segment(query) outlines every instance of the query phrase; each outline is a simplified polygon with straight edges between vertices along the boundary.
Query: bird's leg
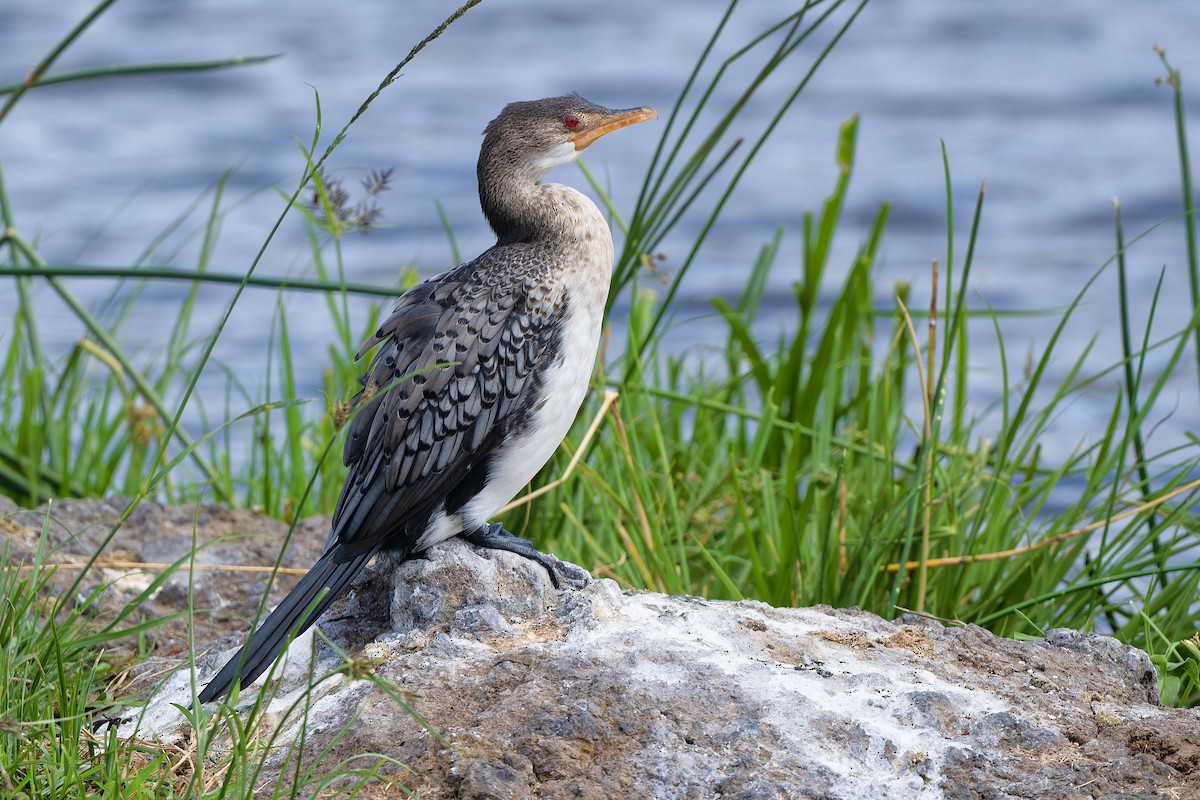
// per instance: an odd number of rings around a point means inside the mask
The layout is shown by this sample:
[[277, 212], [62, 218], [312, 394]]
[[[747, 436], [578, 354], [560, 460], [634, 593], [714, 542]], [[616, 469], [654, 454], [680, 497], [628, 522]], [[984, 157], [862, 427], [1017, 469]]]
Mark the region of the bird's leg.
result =
[[573, 585], [578, 587], [586, 584], [590, 578], [584, 570], [561, 561], [536, 549], [531, 542], [504, 529], [502, 523], [494, 523], [490, 525], [485, 524], [472, 531], [463, 532], [461, 536], [468, 542], [479, 547], [508, 551], [522, 556], [536, 562], [546, 570], [555, 588], [561, 588], [559, 577], [560, 573]]

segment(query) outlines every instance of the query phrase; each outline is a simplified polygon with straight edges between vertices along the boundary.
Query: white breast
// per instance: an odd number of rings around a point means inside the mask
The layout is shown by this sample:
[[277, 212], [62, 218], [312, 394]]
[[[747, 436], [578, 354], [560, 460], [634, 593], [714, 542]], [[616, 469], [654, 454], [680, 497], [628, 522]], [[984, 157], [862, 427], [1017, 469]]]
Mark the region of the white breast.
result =
[[564, 224], [564, 253], [559, 261], [563, 266], [562, 285], [569, 301], [562, 321], [561, 357], [542, 371], [543, 397], [527, 427], [530, 434], [500, 445], [493, 456], [486, 486], [453, 517], [437, 513], [417, 545], [417, 551], [462, 531], [478, 528], [527, 485], [554, 453], [572, 426], [588, 390], [600, 337], [613, 263], [613, 244], [607, 223], [591, 200], [569, 187], [549, 183], [541, 189], [552, 193], [562, 206]]

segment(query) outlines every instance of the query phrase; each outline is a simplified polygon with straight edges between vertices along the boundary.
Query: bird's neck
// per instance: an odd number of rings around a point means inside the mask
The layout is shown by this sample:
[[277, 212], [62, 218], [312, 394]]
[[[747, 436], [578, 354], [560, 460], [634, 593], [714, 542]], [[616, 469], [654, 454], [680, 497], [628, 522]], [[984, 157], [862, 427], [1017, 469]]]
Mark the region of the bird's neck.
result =
[[548, 186], [540, 186], [527, 176], [514, 175], [507, 179], [480, 180], [480, 202], [485, 217], [501, 243], [545, 241], [554, 238], [562, 226], [556, 218], [560, 211], [555, 205], [553, 195]]
[[536, 182], [555, 166], [564, 162], [561, 158], [548, 165], [544, 162], [531, 162], [498, 146], [489, 146], [485, 143], [478, 165], [479, 191], [482, 210], [501, 247], [529, 246], [554, 255], [547, 259], [539, 257], [533, 261], [561, 268], [578, 277], [588, 276], [587, 281], [602, 287], [605, 294], [613, 263], [613, 243], [608, 223], [593, 202], [583, 194], [567, 186], [551, 183], [540, 185]]
[[537, 185], [529, 182], [522, 185], [511, 185], [505, 190], [502, 184], [488, 184], [490, 191], [481, 188], [481, 203], [489, 223], [497, 235], [498, 246], [525, 246], [553, 254], [549, 259], [536, 261], [562, 270], [562, 277], [587, 283], [589, 300], [595, 294], [602, 309], [612, 269], [614, 254], [612, 235], [607, 222], [593, 201], [572, 187], [552, 183]]

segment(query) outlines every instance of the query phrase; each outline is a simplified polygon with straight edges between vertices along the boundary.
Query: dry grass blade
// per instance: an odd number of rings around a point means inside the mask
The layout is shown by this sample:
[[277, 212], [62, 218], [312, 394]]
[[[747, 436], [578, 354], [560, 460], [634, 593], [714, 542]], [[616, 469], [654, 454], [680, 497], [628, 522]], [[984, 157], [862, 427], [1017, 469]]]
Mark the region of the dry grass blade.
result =
[[926, 567], [941, 567], [1006, 559], [1044, 548], [1063, 541], [1093, 532], [1111, 524], [1134, 516], [1157, 507], [1183, 494], [1200, 488], [1200, 479], [1196, 479], [1170, 492], [1151, 501], [1138, 504], [1122, 512], [1026, 546], [1000, 551], [970, 555], [939, 558], [923, 561], [912, 561], [901, 564], [895, 563], [886, 565], [883, 570], [893, 574], [901, 569], [912, 570], [924, 565]]
[[272, 573], [301, 576], [307, 573], [308, 569], [250, 565], [184, 564], [174, 564], [163, 562], [147, 562], [97, 559], [91, 562], [44, 562], [38, 565], [23, 565], [17, 568], [19, 572], [29, 572], [43, 569], [82, 570], [93, 568], [103, 568], [162, 572], [171, 568], [183, 572], [228, 572], [251, 573]]
[[512, 501], [500, 509], [497, 514], [502, 514], [526, 504], [564, 484], [573, 473], [607, 413], [620, 394], [616, 391], [609, 389], [604, 392], [601, 404], [583, 437], [578, 448], [561, 476], [549, 483]]

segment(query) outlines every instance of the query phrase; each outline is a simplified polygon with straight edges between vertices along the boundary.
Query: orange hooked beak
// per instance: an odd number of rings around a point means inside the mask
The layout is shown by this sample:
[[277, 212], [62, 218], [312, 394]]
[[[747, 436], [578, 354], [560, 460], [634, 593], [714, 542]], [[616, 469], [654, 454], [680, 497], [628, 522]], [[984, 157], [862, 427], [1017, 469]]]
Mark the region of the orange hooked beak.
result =
[[582, 125], [571, 133], [570, 140], [574, 144], [576, 151], [582, 151], [597, 139], [606, 134], [619, 129], [645, 121], [657, 118], [657, 112], [648, 106], [629, 109], [622, 109], [600, 118], [588, 125]]

